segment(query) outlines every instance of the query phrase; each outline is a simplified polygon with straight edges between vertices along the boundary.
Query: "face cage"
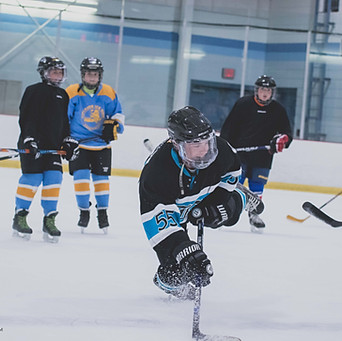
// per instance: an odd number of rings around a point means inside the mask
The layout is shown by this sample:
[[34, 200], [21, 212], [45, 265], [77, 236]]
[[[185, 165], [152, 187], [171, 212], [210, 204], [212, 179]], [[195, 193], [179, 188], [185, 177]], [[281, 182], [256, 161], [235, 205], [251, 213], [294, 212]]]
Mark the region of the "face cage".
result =
[[263, 88], [263, 86], [255, 86], [254, 91], [255, 98], [256, 98], [258, 102], [264, 105], [269, 105], [275, 97], [276, 89], [275, 87], [268, 87], [272, 89], [272, 93], [270, 97], [267, 101], [265, 101], [259, 98], [258, 93], [259, 88]]
[[[197, 139], [190, 141], [184, 141], [176, 142], [179, 148], [178, 152], [185, 165], [190, 169], [203, 169], [207, 168], [210, 164], [214, 162], [218, 154], [215, 132], [211, 132], [208, 138], [204, 139]], [[208, 150], [205, 155], [194, 158], [187, 154], [186, 150], [192, 147], [192, 145], [199, 144], [203, 144], [207, 142]]]
[[[103, 75], [103, 71], [98, 69], [93, 69], [85, 68], [81, 70], [81, 76], [82, 84], [87, 88], [90, 90], [92, 90], [98, 88], [102, 81]], [[95, 84], [91, 84], [87, 82], [84, 80], [85, 72], [89, 71], [88, 72], [94, 71], [99, 73], [99, 81]]]
[[[54, 86], [59, 87], [66, 79], [66, 68], [64, 67], [50, 67], [46, 70], [44, 70], [43, 77], [48, 83]], [[49, 72], [54, 69], [58, 69], [63, 71], [63, 77], [60, 81], [54, 82], [49, 78]]]

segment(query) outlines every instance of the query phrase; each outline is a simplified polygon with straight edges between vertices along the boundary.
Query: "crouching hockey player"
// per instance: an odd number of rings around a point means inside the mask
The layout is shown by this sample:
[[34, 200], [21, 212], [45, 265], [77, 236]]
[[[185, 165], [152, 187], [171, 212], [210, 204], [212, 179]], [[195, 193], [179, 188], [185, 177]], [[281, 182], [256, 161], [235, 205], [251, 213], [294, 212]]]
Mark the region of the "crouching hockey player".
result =
[[240, 184], [236, 188], [241, 171], [239, 158], [226, 141], [215, 135], [210, 123], [204, 115], [194, 107], [187, 106], [171, 113], [168, 120], [168, 133], [170, 138], [160, 145], [147, 160], [142, 172], [139, 183], [140, 208], [143, 225], [148, 239], [158, 257], [160, 264], [153, 279], [154, 284], [167, 293], [182, 299], [194, 299], [196, 277], [201, 276], [201, 286], [208, 285], [213, 274], [213, 269], [210, 261], [198, 244], [190, 239], [187, 232], [187, 223], [197, 224], [198, 217], [194, 218], [192, 213], [195, 208], [201, 209], [205, 227], [216, 228], [223, 226], [231, 226], [237, 223], [243, 209], [261, 214], [263, 208], [263, 204], [260, 199]]
[[70, 137], [70, 128], [67, 113], [69, 99], [67, 93], [60, 86], [66, 75], [65, 64], [59, 59], [55, 57], [43, 57], [39, 62], [37, 70], [41, 76], [42, 82], [27, 87], [21, 101], [19, 123], [21, 132], [18, 143], [18, 148], [29, 150], [29, 154], [20, 154], [22, 174], [19, 180], [15, 200], [15, 214], [12, 227], [14, 235], [29, 239], [33, 231], [29, 226], [26, 219], [32, 202], [38, 188], [42, 183], [41, 204], [44, 212], [43, 225], [43, 236], [45, 241], [57, 242], [61, 233], [54, 223], [57, 213], [57, 206], [62, 178], [62, 164], [60, 155], [50, 154], [40, 155], [40, 149], [63, 149], [66, 153], [63, 157], [70, 161], [78, 156], [78, 142]]

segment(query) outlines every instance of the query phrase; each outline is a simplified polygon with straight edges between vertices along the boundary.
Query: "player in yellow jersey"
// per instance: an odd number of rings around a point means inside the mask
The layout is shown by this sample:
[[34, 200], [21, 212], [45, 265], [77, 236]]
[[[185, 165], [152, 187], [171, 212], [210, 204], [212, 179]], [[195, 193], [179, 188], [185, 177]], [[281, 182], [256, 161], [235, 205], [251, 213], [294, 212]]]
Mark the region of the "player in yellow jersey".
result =
[[112, 154], [110, 142], [117, 139], [117, 134], [122, 134], [124, 130], [124, 117], [121, 106], [116, 93], [112, 87], [102, 83], [103, 74], [104, 70], [101, 62], [98, 58], [88, 57], [83, 60], [80, 66], [81, 76], [82, 83], [70, 85], [66, 90], [70, 98], [68, 110], [68, 115], [70, 123], [71, 136], [80, 142], [80, 154], [78, 159], [69, 163], [69, 170], [74, 179], [74, 185], [77, 202], [80, 212], [80, 217], [77, 225], [82, 228], [82, 233], [88, 225], [90, 217], [90, 182], [93, 181], [96, 202], [97, 214], [99, 228], [106, 233], [109, 225], [107, 211], [109, 203], [109, 176], [111, 173], [111, 160]]

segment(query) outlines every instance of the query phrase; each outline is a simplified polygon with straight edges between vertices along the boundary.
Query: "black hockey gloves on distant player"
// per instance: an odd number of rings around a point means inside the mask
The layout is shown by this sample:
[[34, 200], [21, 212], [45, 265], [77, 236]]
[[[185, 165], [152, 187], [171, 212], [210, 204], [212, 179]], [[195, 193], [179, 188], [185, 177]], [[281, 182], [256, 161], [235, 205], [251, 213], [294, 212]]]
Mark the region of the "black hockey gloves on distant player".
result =
[[200, 245], [191, 240], [185, 241], [178, 245], [174, 250], [172, 254], [181, 268], [184, 272], [183, 278], [185, 282], [191, 282], [195, 284], [198, 276], [200, 276], [201, 286], [207, 286], [210, 282], [210, 277], [213, 276], [213, 269], [209, 259], [208, 259], [206, 254], [201, 250]]
[[111, 141], [116, 140], [117, 140], [117, 130], [119, 126], [119, 124], [117, 120], [113, 119], [109, 119], [104, 121], [102, 133], [102, 139], [108, 143]]
[[66, 137], [63, 141], [63, 143], [61, 147], [61, 150], [66, 152], [66, 154], [62, 156], [68, 161], [73, 161], [78, 157], [79, 153], [79, 146], [78, 141], [74, 139], [71, 137]]
[[270, 148], [271, 146], [270, 153], [272, 154], [280, 152], [282, 152], [284, 148], [286, 148], [289, 141], [289, 136], [285, 134], [277, 134], [271, 139], [270, 144]]
[[242, 203], [241, 198], [237, 192], [228, 192], [222, 188], [218, 187], [209, 195], [203, 200], [189, 213], [188, 218], [193, 225], [197, 225], [198, 218], [204, 217], [204, 224], [206, 227], [217, 228], [223, 225], [230, 226], [234, 225], [238, 220], [242, 210]]
[[28, 149], [30, 154], [36, 159], [38, 159], [40, 156], [38, 144], [36, 140], [32, 137], [26, 137], [23, 142], [25, 150], [26, 149]]

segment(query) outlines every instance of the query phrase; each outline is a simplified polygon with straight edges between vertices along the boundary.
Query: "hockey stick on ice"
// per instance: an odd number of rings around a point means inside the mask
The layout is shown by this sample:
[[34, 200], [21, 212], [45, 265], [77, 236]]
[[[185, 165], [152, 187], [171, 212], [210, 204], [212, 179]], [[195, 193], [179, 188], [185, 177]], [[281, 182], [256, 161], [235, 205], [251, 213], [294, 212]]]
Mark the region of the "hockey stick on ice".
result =
[[[196, 289], [194, 303], [193, 319], [192, 330], [192, 338], [196, 340], [197, 341], [204, 338], [202, 337], [206, 336], [200, 332], [199, 326], [200, 316], [201, 294], [201, 278], [202, 277], [198, 276], [196, 285]], [[197, 242], [198, 243], [201, 249], [203, 249], [203, 239], [204, 227], [203, 229], [204, 219], [202, 218], [198, 220]], [[198, 215], [202, 214], [199, 209]], [[194, 211], [193, 214], [194, 216]]]
[[[297, 218], [290, 215], [287, 215], [287, 219], [301, 223], [302, 223], [311, 217], [311, 215], [309, 215], [306, 217], [302, 219]], [[342, 194], [342, 191], [338, 193], [333, 197], [326, 202], [327, 203], [322, 204], [319, 208], [320, 209], [324, 208], [324, 207], [335, 199]]]
[[336, 220], [329, 216], [310, 202], [304, 202], [302, 206], [303, 209], [311, 215], [321, 220], [327, 224], [335, 228], [342, 227], [342, 221], [340, 221]]
[[[200, 317], [201, 295], [202, 289], [201, 282], [201, 278], [202, 277], [198, 276], [196, 285], [196, 289], [194, 303], [193, 319], [192, 330], [192, 338], [197, 341], [201, 340], [214, 341], [242, 341], [239, 338], [231, 336], [218, 336], [214, 335], [212, 336], [205, 334], [201, 332], [199, 327]], [[202, 250], [203, 248], [204, 221], [202, 216], [197, 223], [198, 228], [197, 235], [197, 242]], [[202, 215], [201, 210], [197, 208], [193, 210], [192, 214], [197, 217]]]

